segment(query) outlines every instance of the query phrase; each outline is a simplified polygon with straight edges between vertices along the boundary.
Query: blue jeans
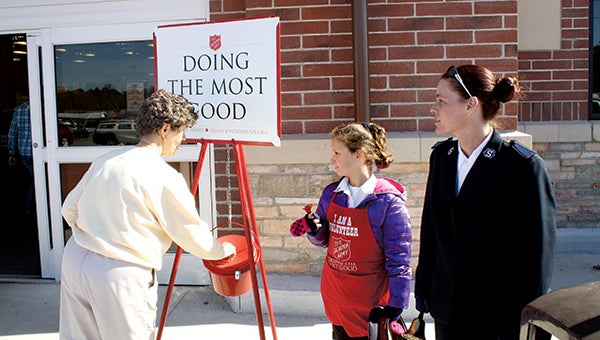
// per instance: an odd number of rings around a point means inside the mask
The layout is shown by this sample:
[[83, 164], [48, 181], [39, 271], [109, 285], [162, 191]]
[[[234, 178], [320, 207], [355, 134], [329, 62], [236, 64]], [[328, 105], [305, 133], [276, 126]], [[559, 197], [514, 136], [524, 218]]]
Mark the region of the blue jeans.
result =
[[23, 211], [28, 214], [33, 214], [35, 211], [35, 198], [33, 168], [33, 160], [31, 156], [22, 156], [21, 158], [24, 166], [28, 172], [28, 179], [27, 190], [24, 204]]

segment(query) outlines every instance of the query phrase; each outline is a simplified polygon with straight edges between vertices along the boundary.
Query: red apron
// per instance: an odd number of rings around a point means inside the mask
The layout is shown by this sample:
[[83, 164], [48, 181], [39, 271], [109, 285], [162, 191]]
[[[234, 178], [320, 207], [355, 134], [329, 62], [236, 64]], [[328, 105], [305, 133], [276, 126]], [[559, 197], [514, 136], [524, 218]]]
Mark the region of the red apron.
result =
[[377, 243], [372, 231], [368, 216], [368, 205], [364, 208], [347, 208], [334, 203], [335, 193], [332, 198], [326, 213], [326, 218], [329, 223], [330, 234], [326, 260], [322, 273], [321, 290], [325, 312], [330, 322], [334, 325], [342, 326], [350, 337], [358, 337], [367, 336], [368, 317], [372, 308], [377, 305], [386, 305], [389, 298], [388, 279], [383, 251]]

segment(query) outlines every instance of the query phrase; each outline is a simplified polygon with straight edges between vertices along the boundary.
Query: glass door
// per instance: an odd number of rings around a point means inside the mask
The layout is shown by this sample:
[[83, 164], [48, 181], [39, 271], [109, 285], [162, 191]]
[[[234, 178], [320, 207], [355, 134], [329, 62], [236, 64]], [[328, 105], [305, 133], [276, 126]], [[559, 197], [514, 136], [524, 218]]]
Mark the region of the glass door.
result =
[[[43, 86], [43, 121], [45, 140], [46, 175], [48, 179], [48, 203], [53, 247], [61, 250], [70, 235], [70, 230], [60, 215], [60, 207], [67, 194], [77, 183], [94, 159], [102, 154], [115, 148], [131, 147], [138, 142], [135, 132], [135, 115], [142, 101], [154, 91], [154, 53], [152, 35], [155, 25], [131, 24], [118, 27], [85, 27], [86, 33], [70, 28], [65, 28], [42, 31], [42, 37], [38, 40], [42, 52]], [[214, 220], [213, 214], [212, 152], [208, 152], [202, 171], [197, 205], [201, 215], [210, 225]], [[209, 284], [210, 280], [201, 260], [184, 253], [177, 274], [177, 284]], [[175, 155], [167, 159], [169, 164], [184, 174], [191, 186], [200, 148], [196, 143], [181, 146]], [[157, 274], [161, 283], [168, 283], [176, 247], [175, 244], [164, 258], [163, 269]], [[109, 197], [98, 197], [98, 205], [102, 204]], [[60, 264], [60, 258], [56, 254], [56, 263]]]
[[36, 209], [35, 204], [31, 139], [31, 114], [27, 106], [21, 106], [29, 102], [29, 93], [27, 41], [25, 33], [0, 35], [0, 71], [4, 76], [4, 81], [0, 82], [0, 186], [5, 194], [5, 201], [0, 207], [0, 216], [4, 230], [3, 236], [0, 240], [0, 277], [40, 278], [41, 273]]

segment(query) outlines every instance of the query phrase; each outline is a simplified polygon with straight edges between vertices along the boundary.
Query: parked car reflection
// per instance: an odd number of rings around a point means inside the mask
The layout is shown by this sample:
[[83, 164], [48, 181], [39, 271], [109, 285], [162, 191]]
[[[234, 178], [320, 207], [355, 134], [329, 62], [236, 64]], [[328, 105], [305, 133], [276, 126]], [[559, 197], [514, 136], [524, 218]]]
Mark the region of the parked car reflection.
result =
[[58, 130], [59, 146], [66, 146], [73, 145], [74, 143], [73, 133], [72, 132], [68, 125], [62, 124], [60, 121], [58, 125]]
[[84, 125], [79, 123], [74, 120], [70, 119], [59, 119], [59, 123], [68, 127], [75, 138], [84, 138], [88, 137], [89, 133], [87, 129]]
[[104, 145], [132, 144], [136, 144], [139, 140], [137, 133], [137, 127], [135, 121], [131, 120], [113, 120], [100, 123], [94, 132], [93, 139], [94, 143]]

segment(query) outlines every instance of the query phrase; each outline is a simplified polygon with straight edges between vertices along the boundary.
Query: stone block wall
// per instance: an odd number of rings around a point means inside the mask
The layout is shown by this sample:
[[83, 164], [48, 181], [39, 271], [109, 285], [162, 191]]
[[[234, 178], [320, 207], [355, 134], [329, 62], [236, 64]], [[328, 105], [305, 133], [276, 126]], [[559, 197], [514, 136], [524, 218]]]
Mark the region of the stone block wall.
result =
[[[296, 219], [304, 215], [302, 207], [310, 203], [317, 204], [322, 189], [338, 177], [330, 168], [326, 156], [319, 154], [315, 163], [307, 162], [299, 163], [279, 162], [272, 164], [252, 164], [247, 165], [255, 211], [267, 271], [294, 274], [319, 275], [324, 261], [325, 250], [316, 248], [303, 237], [295, 238], [289, 234], [289, 226]], [[589, 228], [600, 229], [600, 124], [556, 125], [542, 125], [530, 123], [520, 126], [520, 130], [531, 133], [533, 138], [532, 148], [545, 160], [553, 185], [557, 202], [559, 228]], [[413, 231], [412, 263], [413, 271], [417, 263], [421, 215], [428, 170], [427, 159], [423, 156], [417, 161], [402, 160], [403, 151], [397, 150], [397, 160], [390, 168], [380, 171], [377, 175], [393, 178], [405, 186], [408, 198], [407, 205], [410, 211]], [[288, 158], [297, 159], [301, 157], [290, 152]], [[397, 144], [408, 144], [411, 149], [413, 145], [405, 140]], [[250, 158], [256, 158], [255, 154], [251, 153]], [[264, 152], [274, 152], [265, 148]]]
[[600, 228], [600, 141], [593, 142], [581, 142], [559, 143], [555, 142], [541, 143], [535, 143], [534, 148], [545, 161], [551, 178], [553, 182], [558, 209], [558, 228]]
[[[248, 167], [252, 193], [257, 221], [260, 231], [260, 238], [266, 265], [267, 272], [277, 272], [319, 275], [321, 271], [325, 255], [325, 249], [316, 248], [304, 237], [292, 237], [289, 232], [289, 226], [296, 219], [304, 215], [303, 206], [310, 203], [317, 204], [322, 190], [326, 185], [338, 179], [337, 175], [330, 169], [329, 164], [286, 164], [282, 165], [252, 165]], [[427, 176], [428, 163], [403, 163], [393, 165], [389, 168], [379, 172], [378, 175], [395, 179], [404, 185], [407, 191], [408, 199], [407, 203], [411, 216], [413, 227], [413, 258], [418, 254], [418, 240], [421, 210]], [[415, 258], [412, 265], [417, 264]]]

